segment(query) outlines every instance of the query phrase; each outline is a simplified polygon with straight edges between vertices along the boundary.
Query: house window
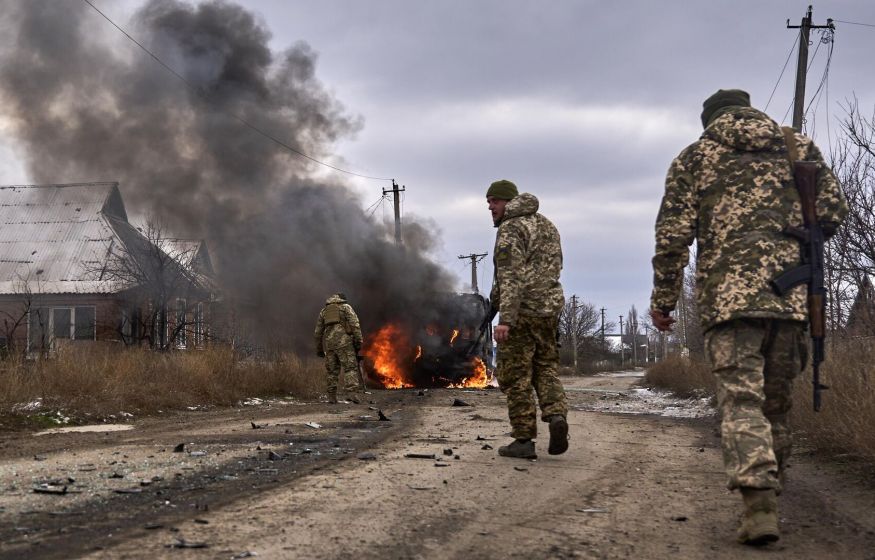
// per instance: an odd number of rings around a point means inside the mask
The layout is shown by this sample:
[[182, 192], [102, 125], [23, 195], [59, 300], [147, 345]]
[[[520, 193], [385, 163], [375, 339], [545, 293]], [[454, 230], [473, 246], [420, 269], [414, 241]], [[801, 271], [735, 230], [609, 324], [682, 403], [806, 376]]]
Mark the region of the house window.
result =
[[96, 340], [96, 321], [95, 323], [96, 308], [92, 306], [74, 307], [74, 340]]
[[28, 330], [28, 347], [30, 351], [43, 350], [50, 348], [54, 349], [58, 340], [96, 340], [96, 308], [92, 306], [77, 306], [75, 307], [40, 307], [31, 309], [29, 313]]
[[175, 328], [176, 334], [175, 342], [177, 347], [181, 348], [185, 348], [186, 344], [186, 299], [177, 299], [176, 302]]
[[199, 302], [195, 308], [194, 326], [195, 340], [195, 346], [200, 347], [204, 342], [204, 306], [203, 302]]

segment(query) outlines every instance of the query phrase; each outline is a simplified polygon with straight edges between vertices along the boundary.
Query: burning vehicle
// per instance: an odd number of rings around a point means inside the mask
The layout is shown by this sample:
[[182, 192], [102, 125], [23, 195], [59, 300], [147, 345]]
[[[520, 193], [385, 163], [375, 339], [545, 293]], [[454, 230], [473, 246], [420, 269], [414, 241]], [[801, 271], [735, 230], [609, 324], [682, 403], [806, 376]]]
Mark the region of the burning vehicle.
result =
[[363, 351], [368, 384], [373, 386], [391, 389], [419, 387], [462, 387], [481, 388], [489, 385], [494, 371], [494, 349], [489, 300], [476, 293], [456, 293], [438, 295], [433, 309], [423, 317], [386, 323], [374, 332], [366, 336]]

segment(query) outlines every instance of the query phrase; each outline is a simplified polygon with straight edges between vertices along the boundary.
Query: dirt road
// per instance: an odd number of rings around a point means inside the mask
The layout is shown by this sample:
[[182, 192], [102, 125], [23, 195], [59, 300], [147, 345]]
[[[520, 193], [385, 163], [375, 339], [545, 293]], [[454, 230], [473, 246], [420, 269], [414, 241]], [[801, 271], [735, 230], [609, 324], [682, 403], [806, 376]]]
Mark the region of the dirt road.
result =
[[[418, 391], [374, 392], [372, 405], [268, 403], [222, 411], [193, 411], [172, 417], [137, 421], [132, 430], [106, 433], [0, 435], [0, 555], [4, 558], [283, 558], [630, 558], [715, 559], [748, 557], [875, 559], [875, 487], [871, 475], [850, 463], [816, 461], [802, 449], [790, 471], [789, 488], [780, 501], [783, 540], [762, 550], [752, 550], [733, 543], [740, 498], [725, 489], [714, 417], [684, 418], [708, 412], [700, 403], [676, 403], [634, 387], [637, 377], [623, 375], [566, 379], [570, 400], [571, 450], [563, 456], [546, 455], [546, 437], [539, 441], [539, 460], [525, 461], [497, 457], [496, 448], [508, 441], [505, 402], [499, 391]], [[457, 397], [473, 406], [450, 406]], [[377, 408], [392, 420], [379, 421]]]

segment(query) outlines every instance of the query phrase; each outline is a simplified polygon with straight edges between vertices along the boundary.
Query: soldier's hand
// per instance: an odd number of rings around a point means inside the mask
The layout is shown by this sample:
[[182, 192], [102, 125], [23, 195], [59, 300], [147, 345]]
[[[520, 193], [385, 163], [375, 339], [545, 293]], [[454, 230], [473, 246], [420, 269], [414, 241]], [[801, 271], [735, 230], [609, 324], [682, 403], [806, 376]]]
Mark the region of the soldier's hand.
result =
[[495, 327], [494, 332], [494, 337], [495, 341], [500, 343], [504, 342], [509, 338], [510, 325], [502, 325], [500, 324]]
[[660, 310], [650, 309], [650, 316], [654, 327], [661, 332], [672, 332], [672, 326], [676, 321], [674, 318]]
[[324, 358], [325, 356], [325, 355], [324, 351], [320, 350], [317, 351], [317, 356], [320, 358]]

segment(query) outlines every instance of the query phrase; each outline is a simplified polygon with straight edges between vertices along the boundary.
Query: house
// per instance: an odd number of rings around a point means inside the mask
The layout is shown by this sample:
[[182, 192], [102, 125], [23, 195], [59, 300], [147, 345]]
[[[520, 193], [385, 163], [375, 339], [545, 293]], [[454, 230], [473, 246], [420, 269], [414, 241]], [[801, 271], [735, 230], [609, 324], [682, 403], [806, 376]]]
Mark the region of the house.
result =
[[0, 186], [0, 347], [32, 354], [55, 350], [61, 345], [79, 341], [113, 341], [130, 345], [145, 344], [160, 349], [203, 346], [208, 336], [209, 304], [214, 298], [213, 268], [204, 242], [163, 237], [157, 227], [147, 227], [145, 231], [130, 224], [117, 182], [76, 184]]
[[854, 301], [849, 312], [846, 327], [847, 334], [852, 337], [871, 337], [875, 336], [875, 288], [870, 277], [866, 274], [858, 290]]

